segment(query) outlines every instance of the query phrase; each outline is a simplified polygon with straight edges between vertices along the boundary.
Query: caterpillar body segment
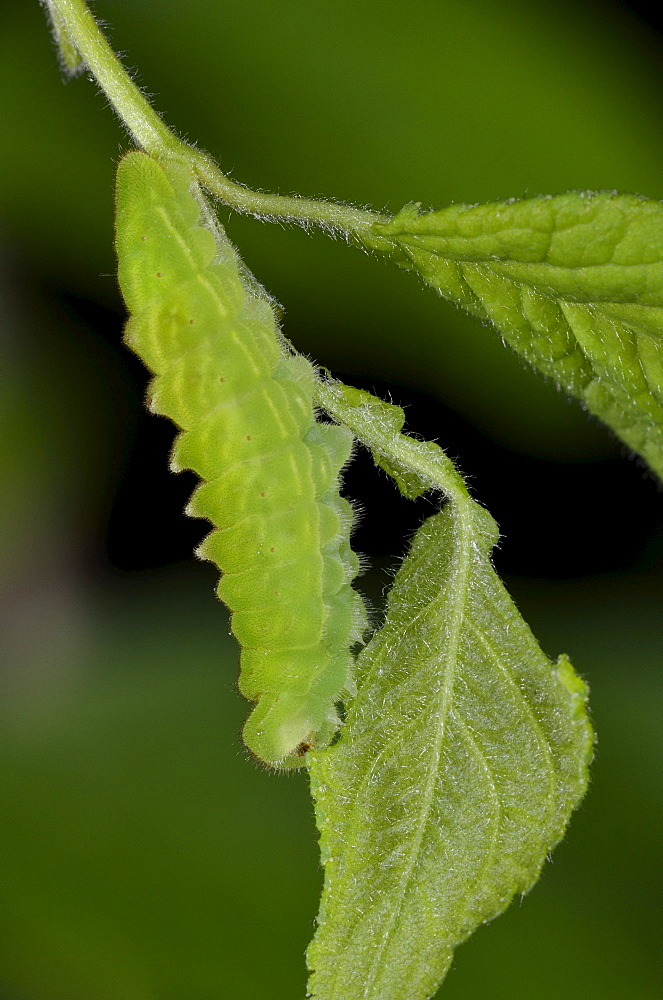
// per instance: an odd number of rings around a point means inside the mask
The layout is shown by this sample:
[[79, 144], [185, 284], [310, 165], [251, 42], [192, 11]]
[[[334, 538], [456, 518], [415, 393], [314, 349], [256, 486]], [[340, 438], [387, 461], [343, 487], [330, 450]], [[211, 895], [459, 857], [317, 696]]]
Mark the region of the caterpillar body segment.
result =
[[257, 757], [275, 767], [301, 766], [308, 749], [329, 743], [339, 725], [335, 704], [353, 690], [351, 647], [360, 640], [367, 625], [362, 599], [350, 586], [360, 566], [349, 542], [353, 512], [338, 490], [339, 474], [351, 455], [352, 435], [346, 428], [316, 421], [313, 403], [314, 369], [305, 358], [287, 354], [270, 305], [256, 297], [225, 234], [208, 227], [186, 171], [177, 165], [161, 163], [138, 151], [125, 156], [118, 167], [116, 240], [120, 286], [130, 314], [124, 337], [154, 375], [149, 391], [149, 408], [172, 419], [181, 430], [173, 448], [171, 468], [193, 470], [204, 480], [192, 496], [186, 512], [210, 520], [215, 528], [201, 546], [199, 555], [216, 563], [222, 574], [217, 593], [230, 609], [232, 629], [241, 646], [240, 691], [256, 704], [244, 728], [244, 740]]

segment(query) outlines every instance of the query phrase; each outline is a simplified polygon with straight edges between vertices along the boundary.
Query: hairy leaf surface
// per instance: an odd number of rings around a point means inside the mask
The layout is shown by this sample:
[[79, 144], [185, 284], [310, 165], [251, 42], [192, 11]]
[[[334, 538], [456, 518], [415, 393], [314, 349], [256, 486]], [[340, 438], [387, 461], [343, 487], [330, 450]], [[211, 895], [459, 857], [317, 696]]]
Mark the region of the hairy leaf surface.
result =
[[437, 481], [452, 499], [419, 529], [390, 594], [386, 623], [359, 657], [359, 691], [350, 708], [339, 743], [315, 754], [310, 770], [326, 874], [317, 932], [309, 950], [311, 996], [321, 1000], [424, 1000], [435, 992], [451, 961], [453, 949], [481, 923], [499, 914], [516, 893], [525, 893], [537, 878], [547, 854], [562, 836], [570, 814], [584, 793], [594, 737], [585, 712], [586, 688], [564, 655], [554, 665], [545, 657], [492, 568], [489, 555], [498, 535], [491, 516], [468, 496], [463, 483], [439, 447], [399, 435], [396, 422], [389, 440], [383, 402], [374, 407], [368, 393], [332, 386], [322, 404], [364, 439], [381, 437], [380, 451], [390, 454], [396, 468], [407, 466], [424, 482]]
[[509, 344], [530, 363], [582, 401], [588, 410], [603, 420], [663, 478], [663, 204], [629, 195], [573, 192], [565, 195], [475, 206], [457, 205], [420, 215], [417, 205], [409, 205], [386, 224], [375, 226], [364, 242], [393, 256], [401, 266], [418, 271], [440, 293], [485, 320], [491, 320]]

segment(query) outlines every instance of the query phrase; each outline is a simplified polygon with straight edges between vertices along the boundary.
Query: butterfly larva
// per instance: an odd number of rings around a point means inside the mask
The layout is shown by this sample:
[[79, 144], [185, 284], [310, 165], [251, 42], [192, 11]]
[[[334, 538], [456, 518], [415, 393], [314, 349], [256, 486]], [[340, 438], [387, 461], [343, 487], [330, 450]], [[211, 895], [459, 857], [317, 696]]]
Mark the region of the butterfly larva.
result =
[[313, 405], [314, 369], [306, 359], [287, 352], [268, 301], [254, 294], [224, 233], [206, 224], [189, 173], [177, 165], [158, 163], [146, 154], [135, 152], [127, 154], [118, 167], [116, 240], [120, 286], [130, 314], [124, 337], [155, 375], [149, 390], [150, 409], [169, 417], [182, 429], [173, 447], [172, 468], [191, 468], [203, 479], [186, 511], [215, 525], [200, 551], [223, 571], [217, 593], [232, 611], [232, 629], [242, 648], [239, 687], [244, 696], [257, 703], [244, 728], [244, 741], [260, 759], [280, 767], [300, 766], [307, 750], [330, 741], [339, 724], [335, 704], [352, 688], [352, 647], [366, 627], [362, 600], [350, 585], [358, 570], [358, 559], [350, 548], [351, 507], [338, 493], [338, 476], [352, 449], [352, 436], [346, 428], [316, 421]]

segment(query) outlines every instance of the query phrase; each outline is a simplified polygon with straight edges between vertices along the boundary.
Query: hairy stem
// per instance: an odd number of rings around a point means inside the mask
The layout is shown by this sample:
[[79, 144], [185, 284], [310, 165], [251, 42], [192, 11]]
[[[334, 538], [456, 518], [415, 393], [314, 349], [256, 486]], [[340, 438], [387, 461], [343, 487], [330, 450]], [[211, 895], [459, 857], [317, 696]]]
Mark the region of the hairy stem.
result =
[[65, 34], [69, 44], [75, 48], [122, 121], [127, 127], [137, 144], [148, 153], [154, 156], [183, 153], [187, 147], [168, 129], [132, 80], [102, 33], [84, 0], [46, 0], [45, 6], [55, 22]]
[[258, 216], [316, 225], [342, 232], [348, 236], [385, 219], [377, 213], [336, 203], [254, 191], [229, 179], [209, 156], [180, 140], [166, 125], [133, 81], [104, 36], [84, 0], [42, 0], [54, 26], [54, 34], [66, 66], [72, 64], [72, 51], [78, 53], [137, 144], [146, 152], [154, 157], [171, 156], [185, 163], [209, 192], [234, 210]]

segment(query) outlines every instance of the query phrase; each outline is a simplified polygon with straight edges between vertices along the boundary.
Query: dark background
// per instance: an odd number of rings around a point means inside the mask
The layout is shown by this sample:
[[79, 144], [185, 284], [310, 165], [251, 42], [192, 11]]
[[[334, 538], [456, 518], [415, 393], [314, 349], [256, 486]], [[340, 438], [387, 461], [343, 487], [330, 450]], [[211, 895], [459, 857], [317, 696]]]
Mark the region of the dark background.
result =
[[[121, 344], [122, 309], [113, 273], [111, 192], [115, 162], [130, 142], [86, 78], [63, 85], [38, 4], [5, 0], [0, 13], [0, 102], [2, 107], [0, 337], [0, 649], [2, 694], [0, 867], [0, 996], [5, 1000], [213, 1000], [304, 997], [303, 949], [311, 933], [321, 877], [305, 777], [267, 775], [246, 758], [237, 738], [247, 708], [234, 690], [237, 656], [223, 610], [213, 597], [214, 570], [190, 559], [205, 526], [181, 516], [194, 478], [167, 473], [170, 424], [142, 411], [146, 373]], [[285, 332], [298, 347], [346, 379], [406, 405], [409, 429], [441, 442], [502, 527], [495, 563], [548, 654], [567, 651], [591, 685], [599, 742], [591, 792], [534, 893], [462, 947], [444, 989], [447, 999], [652, 1000], [660, 994], [661, 705], [662, 496], [659, 483], [604, 429], [502, 347], [498, 336], [439, 300], [413, 277], [320, 235], [232, 216], [227, 228], [258, 278], [285, 307]], [[394, 212], [410, 199], [432, 206], [583, 188], [623, 190], [663, 198], [663, 43], [638, 4], [504, 0], [326, 0], [193, 0], [109, 0], [96, 6], [115, 43], [170, 124], [214, 154], [235, 179], [264, 189], [327, 196]], [[347, 491], [363, 511], [354, 543], [372, 562], [363, 583], [377, 608], [385, 579], [430, 503], [407, 504], [361, 455], [347, 475]]]

